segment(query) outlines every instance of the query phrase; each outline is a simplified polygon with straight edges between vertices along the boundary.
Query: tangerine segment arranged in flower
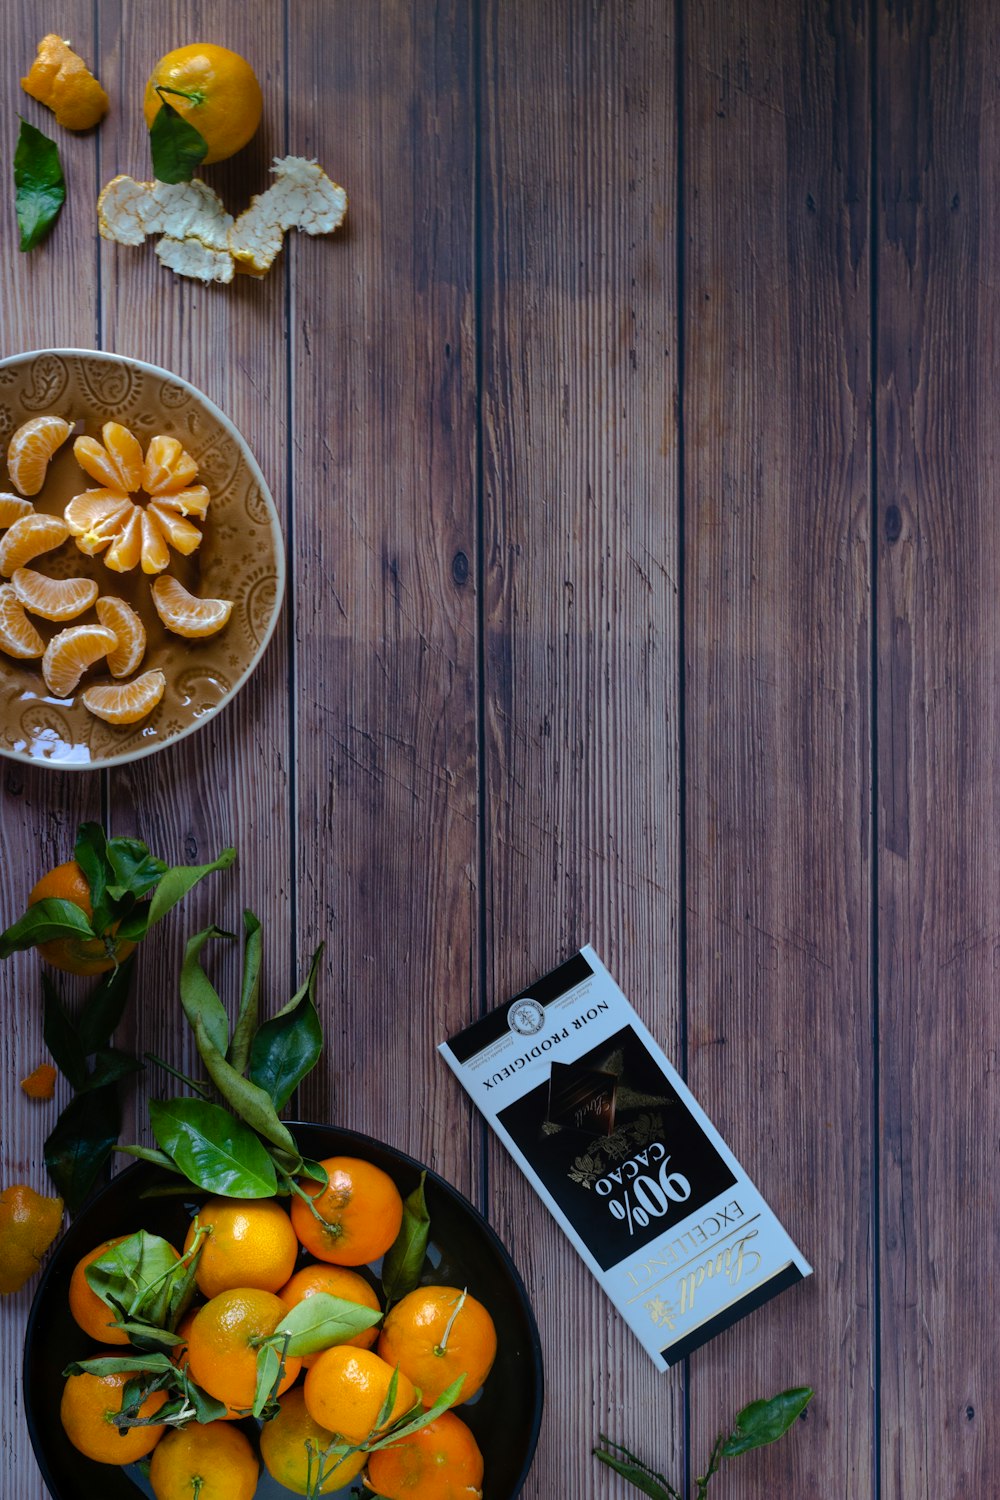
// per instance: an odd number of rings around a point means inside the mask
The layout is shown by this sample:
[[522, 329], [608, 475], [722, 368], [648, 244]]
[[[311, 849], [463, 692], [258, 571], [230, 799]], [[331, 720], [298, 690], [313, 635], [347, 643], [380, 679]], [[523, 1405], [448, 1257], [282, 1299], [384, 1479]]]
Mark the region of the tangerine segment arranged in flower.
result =
[[97, 598], [96, 609], [100, 623], [113, 631], [117, 639], [117, 645], [107, 656], [107, 667], [112, 676], [118, 678], [130, 676], [141, 663], [146, 648], [146, 632], [141, 618], [124, 599], [111, 595]]
[[34, 507], [30, 501], [3, 491], [0, 495], [0, 529], [4, 529], [12, 525], [15, 521], [34, 513]]
[[54, 414], [45, 414], [30, 419], [16, 430], [10, 440], [7, 456], [8, 471], [15, 486], [22, 496], [35, 496], [43, 486], [51, 458], [68, 437], [72, 429], [65, 419]]
[[[271, 1335], [286, 1313], [285, 1305], [273, 1294], [259, 1289], [239, 1288], [222, 1292], [198, 1310], [188, 1332], [188, 1366], [193, 1380], [218, 1400], [232, 1407], [248, 1410], [253, 1404], [257, 1371], [257, 1351], [261, 1341]], [[284, 1376], [276, 1394], [293, 1384], [301, 1369], [301, 1359], [286, 1355]]]
[[233, 606], [231, 601], [212, 598], [199, 598], [193, 595], [170, 575], [163, 575], [154, 581], [151, 592], [155, 609], [161, 621], [168, 630], [185, 638], [202, 638], [217, 633], [228, 622]]
[[0, 574], [9, 578], [15, 570], [42, 554], [53, 550], [61, 545], [70, 534], [68, 525], [60, 518], [34, 512], [15, 521], [0, 540]]
[[113, 631], [101, 625], [80, 625], [69, 627], [55, 635], [46, 647], [42, 660], [42, 674], [49, 690], [56, 698], [65, 699], [73, 694], [85, 670], [116, 647], [117, 639]]
[[382, 1431], [413, 1408], [417, 1400], [417, 1393], [412, 1383], [401, 1371], [398, 1375], [395, 1402], [386, 1420], [379, 1427], [378, 1420], [387, 1398], [394, 1373], [393, 1367], [370, 1351], [344, 1346], [337, 1346], [323, 1352], [307, 1374], [304, 1386], [305, 1405], [312, 1419], [325, 1429], [339, 1434], [351, 1444], [362, 1443], [377, 1430]]
[[219, 1420], [203, 1425], [195, 1421], [178, 1430], [171, 1431], [157, 1444], [151, 1459], [149, 1479], [156, 1500], [230, 1500], [252, 1500], [257, 1490], [259, 1466], [249, 1441], [240, 1431]]
[[166, 688], [166, 678], [163, 670], [153, 669], [128, 682], [90, 686], [81, 695], [81, 701], [91, 714], [113, 725], [129, 725], [147, 717], [163, 698]]
[[451, 1412], [445, 1412], [432, 1423], [399, 1442], [372, 1454], [368, 1466], [369, 1486], [385, 1500], [481, 1500], [484, 1462], [474, 1436], [466, 1424]]
[[480, 1389], [491, 1369], [498, 1348], [494, 1322], [485, 1307], [461, 1288], [423, 1285], [402, 1298], [388, 1314], [377, 1346], [381, 1358], [398, 1367], [421, 1389], [423, 1403], [429, 1409], [455, 1379], [464, 1374], [461, 1399], [467, 1401]]
[[[140, 563], [147, 574], [161, 573], [169, 564], [169, 548], [188, 556], [202, 543], [202, 531], [187, 518], [191, 514], [203, 519], [210, 499], [206, 487], [191, 485], [197, 474], [197, 463], [176, 438], [161, 434], [153, 437], [144, 456], [136, 436], [120, 423], [108, 422], [102, 428], [103, 444], [88, 436], [77, 438], [73, 451], [81, 466], [100, 486], [72, 498], [64, 510], [64, 518], [81, 551], [90, 556], [104, 552], [104, 562], [114, 571], [127, 572]], [[147, 504], [139, 505], [131, 497], [144, 491]]]
[[53, 579], [25, 567], [18, 567], [12, 575], [12, 584], [19, 599], [27, 610], [48, 620], [58, 622], [74, 618], [94, 604], [98, 595], [98, 583], [86, 578]]
[[0, 648], [7, 654], [19, 659], [29, 659], [41, 657], [46, 649], [45, 642], [33, 623], [29, 620], [13, 586], [4, 583], [0, 588]]
[[338, 1492], [359, 1474], [365, 1463], [366, 1455], [361, 1453], [339, 1459], [335, 1454], [324, 1456], [327, 1449], [339, 1440], [336, 1435], [314, 1421], [306, 1409], [303, 1387], [296, 1387], [279, 1398], [277, 1412], [272, 1419], [264, 1423], [259, 1436], [261, 1455], [268, 1472], [280, 1485], [296, 1494], [321, 1496]]
[[329, 1176], [325, 1187], [314, 1181], [302, 1181], [300, 1185], [304, 1193], [314, 1201], [310, 1204], [301, 1196], [292, 1197], [291, 1215], [296, 1234], [305, 1248], [319, 1260], [345, 1266], [359, 1266], [375, 1260], [389, 1249], [399, 1233], [403, 1215], [402, 1199], [392, 1179], [374, 1164], [357, 1158], [341, 1156], [325, 1159], [321, 1164]]
[[[63, 1427], [71, 1443], [86, 1456], [98, 1462], [123, 1466], [134, 1462], [151, 1452], [166, 1429], [160, 1424], [130, 1427], [121, 1435], [113, 1420], [121, 1411], [124, 1388], [133, 1376], [123, 1372], [101, 1376], [85, 1373], [68, 1378], [63, 1391], [60, 1412]], [[167, 1392], [160, 1390], [150, 1394], [139, 1409], [140, 1417], [151, 1417], [165, 1404]]]

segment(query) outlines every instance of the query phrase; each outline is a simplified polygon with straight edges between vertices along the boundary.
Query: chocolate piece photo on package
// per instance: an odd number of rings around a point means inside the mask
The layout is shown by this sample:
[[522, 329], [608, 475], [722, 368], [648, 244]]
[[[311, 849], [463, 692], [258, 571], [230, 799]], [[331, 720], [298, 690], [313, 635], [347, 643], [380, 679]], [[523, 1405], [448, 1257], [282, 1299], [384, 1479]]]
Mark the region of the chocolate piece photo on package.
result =
[[611, 1268], [735, 1184], [734, 1175], [637, 1034], [628, 1025], [571, 1064], [553, 1063], [547, 1080], [499, 1112], [497, 1118], [532, 1165], [543, 1184], [604, 1270]]

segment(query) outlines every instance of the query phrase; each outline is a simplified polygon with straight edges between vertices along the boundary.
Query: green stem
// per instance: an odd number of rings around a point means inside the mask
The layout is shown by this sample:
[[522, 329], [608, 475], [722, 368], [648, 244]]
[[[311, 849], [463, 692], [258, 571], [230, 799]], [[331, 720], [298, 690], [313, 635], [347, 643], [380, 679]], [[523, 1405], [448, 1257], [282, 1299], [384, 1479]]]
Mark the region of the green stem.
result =
[[202, 105], [205, 101], [205, 94], [200, 91], [186, 91], [177, 89], [164, 85], [157, 85], [155, 91], [161, 97], [161, 101], [165, 103], [162, 95], [169, 94], [183, 98], [197, 106]]
[[704, 1476], [699, 1476], [696, 1481], [698, 1487], [697, 1491], [696, 1500], [701, 1500], [707, 1491], [709, 1481], [718, 1471], [721, 1466], [722, 1450], [725, 1440], [725, 1434], [720, 1434], [717, 1438], [711, 1454], [709, 1465]]
[[315, 1195], [306, 1192], [291, 1175], [281, 1165], [277, 1160], [274, 1152], [270, 1152], [272, 1160], [278, 1173], [288, 1187], [289, 1191], [299, 1197], [304, 1202], [318, 1222], [327, 1230], [331, 1227], [317, 1208], [315, 1202]]
[[210, 1091], [204, 1083], [196, 1081], [176, 1069], [156, 1055], [146, 1051], [143, 1055], [147, 1061], [151, 1062], [160, 1067], [172, 1076], [192, 1089], [203, 1099], [208, 1100], [210, 1096]]
[[456, 1301], [454, 1309], [446, 1325], [441, 1341], [434, 1349], [434, 1353], [440, 1356], [445, 1354], [449, 1337], [456, 1319], [463, 1306], [467, 1296], [467, 1289], [466, 1287]]

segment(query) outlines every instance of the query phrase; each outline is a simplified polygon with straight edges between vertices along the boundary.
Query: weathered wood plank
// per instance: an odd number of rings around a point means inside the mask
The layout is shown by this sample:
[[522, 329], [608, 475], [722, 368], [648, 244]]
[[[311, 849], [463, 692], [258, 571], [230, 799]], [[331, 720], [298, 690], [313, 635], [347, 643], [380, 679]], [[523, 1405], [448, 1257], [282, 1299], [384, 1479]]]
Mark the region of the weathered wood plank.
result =
[[304, 1087], [303, 1114], [364, 1129], [428, 1160], [468, 1192], [472, 1184], [471, 1113], [433, 1049], [443, 1037], [467, 1023], [477, 1009], [475, 457], [472, 176], [473, 160], [470, 11], [467, 3], [368, 5], [312, 0], [296, 8], [289, 67], [290, 146], [319, 159], [350, 194], [348, 225], [334, 242], [302, 240], [291, 248], [296, 277], [292, 309], [293, 479], [296, 813], [300, 833], [298, 923], [305, 946], [327, 941], [322, 997], [330, 1050], [325, 1070]]
[[[141, 835], [155, 852], [172, 861], [205, 862], [228, 843], [238, 847], [239, 871], [213, 878], [154, 934], [142, 955], [144, 1005], [133, 1009], [133, 1045], [176, 1060], [192, 1055], [180, 1027], [176, 981], [184, 937], [213, 921], [238, 932], [243, 906], [252, 908], [265, 923], [265, 1003], [276, 1007], [288, 998], [293, 973], [292, 890], [293, 841], [289, 815], [288, 625], [282, 621], [259, 669], [234, 703], [198, 734], [163, 754], [111, 773], [109, 803], [114, 831]], [[105, 347], [161, 365], [188, 379], [222, 408], [248, 440], [284, 517], [289, 443], [286, 366], [287, 261], [281, 259], [262, 282], [242, 277], [229, 286], [209, 286], [171, 275], [155, 258], [152, 241], [135, 250], [102, 242], [102, 337]], [[259, 77], [266, 102], [261, 130], [238, 156], [201, 173], [236, 213], [268, 185], [270, 158], [285, 151], [284, 5], [278, 0], [247, 6], [236, 0], [214, 0], [209, 19], [183, 0], [144, 10], [141, 27], [128, 0], [108, 0], [100, 10], [106, 81], [114, 106], [100, 137], [102, 182], [119, 172], [151, 176], [148, 135], [141, 109], [143, 86], [157, 58], [170, 48], [201, 39], [224, 44], [248, 58]], [[234, 950], [207, 955], [224, 993], [234, 996], [239, 964]], [[139, 1124], [145, 1092], [162, 1089], [164, 1078], [153, 1071], [137, 1094]]]
[[[3, 101], [5, 185], [0, 201], [0, 238], [6, 250], [0, 261], [0, 322], [3, 356], [31, 349], [95, 345], [97, 326], [97, 254], [92, 229], [97, 167], [94, 135], [74, 136], [56, 126], [52, 113], [22, 93], [17, 80], [27, 72], [44, 30], [34, 6], [19, 2], [5, 8]], [[0, 929], [21, 913], [31, 884], [45, 869], [70, 857], [79, 821], [100, 814], [100, 779], [97, 775], [28, 770], [6, 761], [0, 774], [0, 856], [6, 875]], [[52, 1191], [42, 1160], [42, 1145], [67, 1095], [62, 1085], [54, 1103], [29, 1102], [18, 1082], [47, 1057], [40, 1031], [40, 964], [34, 954], [17, 955], [0, 966], [0, 1012], [4, 1016], [0, 1096], [0, 1188], [22, 1181], [47, 1194]], [[32, 1281], [21, 1293], [3, 1298], [0, 1313], [0, 1385], [5, 1413], [0, 1451], [0, 1491], [6, 1500], [40, 1500], [46, 1494], [32, 1454], [23, 1417], [20, 1371], [26, 1318], [34, 1287]], [[33, 252], [19, 255], [13, 192], [8, 186], [20, 114], [58, 143], [68, 190], [67, 202], [48, 240]], [[60, 13], [60, 23], [92, 65], [97, 61], [91, 0], [69, 0]], [[0, 450], [5, 454], [10, 425], [0, 409]], [[76, 998], [72, 980], [63, 987], [68, 998]], [[0, 488], [9, 488], [5, 470]]]
[[1000, 438], [995, 402], [1000, 326], [993, 247], [1000, 227], [997, 205], [999, 71], [994, 9], [983, 2], [956, 8], [920, 3], [905, 7], [878, 5], [880, 251], [878, 329], [879, 866], [882, 1183], [882, 1490], [887, 1500], [995, 1493], [998, 1467], [989, 1421], [1000, 1405], [1000, 1357], [993, 1331], [995, 1291], [1000, 1269], [993, 1188], [1000, 1110], [995, 1074], [1000, 1047], [996, 955], [1000, 941], [1000, 796], [997, 789], [1000, 538], [995, 479]]
[[[482, 357], [486, 763], [486, 1001], [496, 1004], [590, 940], [672, 1056], [680, 1056], [677, 906], [679, 900], [677, 542], [674, 37], [663, 5], [505, 2], [484, 5], [481, 55]], [[539, 1320], [548, 1373], [545, 1424], [525, 1496], [598, 1495], [620, 1488], [589, 1454], [601, 1429], [679, 1473], [683, 1443], [682, 1373], [659, 1376], [501, 1147], [490, 1146], [489, 1213], [524, 1271]]]
[[685, 578], [689, 1079], [695, 1092], [816, 1269], [814, 1277], [695, 1354], [691, 1359], [692, 1475], [702, 1472], [715, 1435], [745, 1401], [797, 1384], [813, 1384], [818, 1393], [806, 1423], [781, 1444], [726, 1468], [726, 1494], [860, 1497], [872, 1494], [871, 1001], [869, 978], [869, 535], [867, 121], [867, 34], [864, 10], [843, 2], [821, 8], [794, 0], [771, 7], [704, 0], [688, 14], [685, 63]]

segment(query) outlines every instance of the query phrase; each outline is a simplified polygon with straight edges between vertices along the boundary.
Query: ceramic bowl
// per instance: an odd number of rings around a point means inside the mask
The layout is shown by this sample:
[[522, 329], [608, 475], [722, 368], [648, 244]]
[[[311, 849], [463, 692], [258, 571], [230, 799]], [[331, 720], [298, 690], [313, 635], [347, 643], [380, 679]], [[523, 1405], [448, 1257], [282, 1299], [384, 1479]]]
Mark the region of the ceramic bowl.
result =
[[[38, 1465], [53, 1500], [133, 1500], [153, 1493], [135, 1465], [125, 1469], [91, 1462], [69, 1444], [58, 1416], [65, 1365], [101, 1352], [71, 1318], [68, 1302], [69, 1279], [79, 1258], [105, 1239], [144, 1227], [180, 1246], [188, 1225], [192, 1206], [205, 1197], [192, 1187], [190, 1197], [140, 1198], [142, 1191], [161, 1182], [177, 1182], [150, 1165], [138, 1164], [123, 1171], [76, 1218], [51, 1257], [35, 1295], [27, 1328], [24, 1365], [25, 1413]], [[512, 1500], [520, 1494], [534, 1454], [542, 1413], [543, 1377], [539, 1338], [527, 1293], [508, 1254], [488, 1224], [464, 1197], [432, 1171], [427, 1171], [426, 1198], [431, 1222], [429, 1256], [423, 1282], [467, 1287], [492, 1313], [500, 1340], [495, 1363], [481, 1392], [455, 1412], [474, 1432], [485, 1461], [484, 1500]], [[396, 1149], [354, 1132], [321, 1125], [292, 1125], [300, 1150], [315, 1159], [341, 1154], [365, 1158], [389, 1173], [405, 1197], [418, 1183], [421, 1165]], [[287, 1500], [290, 1492], [274, 1482], [263, 1469], [255, 1500]], [[359, 1480], [339, 1494], [360, 1493]], [[256, 1424], [242, 1424], [252, 1441]]]
[[[132, 726], [112, 726], [88, 713], [78, 694], [91, 682], [111, 681], [98, 662], [85, 676], [73, 699], [54, 699], [48, 692], [37, 660], [18, 661], [0, 652], [0, 756], [66, 770], [102, 768], [135, 760], [193, 733], [236, 695], [259, 661], [276, 626], [284, 589], [284, 551], [278, 516], [265, 481], [244, 439], [223, 412], [186, 381], [154, 365], [99, 351], [47, 349], [0, 360], [0, 455], [5, 456], [10, 436], [26, 419], [52, 411], [99, 440], [103, 423], [113, 419], [132, 430], [144, 447], [156, 433], [176, 436], [199, 464], [197, 483], [204, 483], [212, 494], [201, 546], [189, 559], [172, 552], [168, 571], [194, 594], [231, 599], [235, 605], [228, 623], [216, 636], [191, 641], [165, 631], [152, 606], [149, 577], [138, 568], [122, 575], [110, 571], [99, 556], [88, 559], [71, 540], [27, 565], [51, 577], [87, 576], [97, 580], [102, 593], [124, 597], [142, 615], [149, 638], [140, 672], [161, 667], [168, 678], [165, 696], [149, 717]], [[69, 499], [96, 484], [76, 463], [71, 437], [55, 455], [40, 494], [30, 498], [38, 511], [60, 515]], [[72, 621], [54, 624], [31, 617], [46, 640], [69, 624], [97, 622], [93, 608]], [[5, 469], [0, 474], [0, 490], [15, 493]]]

